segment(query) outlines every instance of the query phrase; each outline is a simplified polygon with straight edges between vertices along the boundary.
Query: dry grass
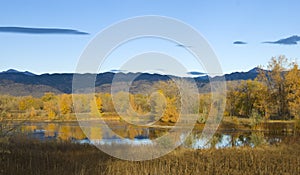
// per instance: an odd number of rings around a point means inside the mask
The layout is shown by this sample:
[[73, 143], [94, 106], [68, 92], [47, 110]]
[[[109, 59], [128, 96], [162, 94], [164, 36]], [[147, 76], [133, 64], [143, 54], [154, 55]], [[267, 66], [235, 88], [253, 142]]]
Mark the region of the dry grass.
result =
[[30, 141], [19, 139], [13, 139], [8, 143], [0, 143], [0, 174], [33, 174], [31, 175], [40, 174], [69, 174], [79, 175], [90, 174], [128, 174], [132, 175], [139, 174], [225, 174], [300, 174], [300, 145], [299, 139], [288, 140], [288, 144], [272, 147], [246, 148], [238, 148], [198, 150], [188, 150], [180, 148], [163, 157], [156, 159], [147, 161], [135, 162], [120, 160], [112, 157], [102, 152], [90, 145], [82, 145], [63, 142], [59, 143], [50, 142], [42, 143], [34, 141]]

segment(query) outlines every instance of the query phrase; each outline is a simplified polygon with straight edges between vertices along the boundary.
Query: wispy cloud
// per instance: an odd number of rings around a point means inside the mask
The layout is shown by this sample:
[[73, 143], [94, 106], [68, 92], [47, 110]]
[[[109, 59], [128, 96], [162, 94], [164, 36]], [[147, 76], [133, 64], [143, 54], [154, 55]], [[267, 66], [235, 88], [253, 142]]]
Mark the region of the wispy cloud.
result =
[[187, 48], [191, 48], [193, 46], [188, 45], [178, 44], [175, 46], [180, 47]]
[[287, 38], [285, 38], [275, 41], [266, 41], [262, 43], [272, 44], [276, 44], [289, 45], [297, 45], [300, 40], [300, 36], [295, 35]]
[[118, 73], [121, 72], [127, 72], [127, 70], [117, 69], [111, 69], [110, 72]]
[[23, 27], [13, 27], [7, 26], [9, 27], [0, 27], [0, 33], [12, 33], [29, 34], [58, 34], [75, 35], [89, 35], [89, 33], [76, 30], [72, 29], [56, 28], [41, 28]]
[[190, 71], [192, 72], [187, 72], [187, 74], [192, 75], [206, 75], [206, 73], [194, 71]]
[[240, 45], [247, 44], [247, 42], [241, 41], [236, 41], [234, 42], [233, 43], [233, 44]]

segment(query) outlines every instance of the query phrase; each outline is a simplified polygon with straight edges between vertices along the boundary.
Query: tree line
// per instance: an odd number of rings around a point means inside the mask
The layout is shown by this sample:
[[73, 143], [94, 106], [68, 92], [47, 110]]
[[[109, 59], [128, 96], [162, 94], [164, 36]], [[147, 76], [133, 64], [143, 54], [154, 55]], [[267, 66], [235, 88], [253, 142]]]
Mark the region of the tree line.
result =
[[133, 94], [126, 92], [120, 92], [113, 94], [106, 93], [84, 94], [63, 94], [45, 93], [42, 97], [24, 96], [19, 97], [7, 95], [0, 95], [0, 117], [2, 120], [7, 119], [20, 119], [61, 120], [76, 119], [75, 112], [80, 113], [87, 114], [87, 117], [97, 117], [105, 115], [108, 116], [115, 116], [117, 112], [121, 115], [139, 115], [137, 116], [152, 115], [155, 117], [162, 116], [161, 121], [176, 122], [178, 115], [179, 104], [178, 91], [174, 82], [162, 82], [155, 84], [156, 90], [153, 94]]
[[229, 85], [227, 95], [226, 114], [233, 116], [250, 117], [254, 115], [258, 115], [267, 120], [270, 119], [282, 119], [286, 120], [295, 118], [299, 118], [300, 112], [300, 71], [296, 62], [289, 62], [285, 56], [279, 56], [278, 58], [274, 57], [270, 60], [266, 70], [262, 69], [258, 69], [259, 73], [257, 77], [253, 80], [248, 80], [240, 82], [238, 85]]
[[[204, 123], [210, 111], [212, 98], [210, 93], [204, 93], [198, 94], [198, 105], [191, 100], [186, 99], [182, 100], [180, 97], [180, 91], [175, 82], [170, 81], [160, 81], [154, 85], [155, 91], [151, 94], [133, 94], [126, 92], [120, 92], [113, 94], [106, 93], [86, 94], [62, 94], [46, 93], [40, 98], [29, 96], [18, 97], [6, 95], [0, 95], [0, 119], [22, 119], [27, 118], [56, 120], [75, 119], [75, 108], [77, 113], [85, 113], [89, 116], [97, 117], [105, 115], [116, 115], [116, 112], [126, 115], [151, 116], [163, 122], [176, 122], [180, 112], [182, 103], [186, 104], [190, 107], [186, 114], [199, 114], [198, 122]], [[268, 65], [266, 70], [258, 68], [259, 74], [254, 80], [248, 80], [237, 82], [227, 82], [227, 88], [226, 107], [224, 115], [243, 117], [256, 117], [264, 119], [286, 119], [299, 118], [300, 112], [300, 74], [298, 64], [294, 62], [289, 62], [285, 56], [273, 57]], [[187, 90], [189, 87], [188, 82], [182, 82]]]

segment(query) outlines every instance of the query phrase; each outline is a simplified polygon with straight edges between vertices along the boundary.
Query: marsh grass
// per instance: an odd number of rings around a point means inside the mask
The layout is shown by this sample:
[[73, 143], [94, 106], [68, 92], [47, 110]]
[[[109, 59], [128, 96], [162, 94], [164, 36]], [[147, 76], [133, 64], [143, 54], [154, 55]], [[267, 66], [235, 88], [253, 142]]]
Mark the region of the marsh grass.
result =
[[21, 137], [11, 139], [7, 142], [0, 143], [0, 174], [12, 174], [16, 175], [21, 174], [40, 174], [74, 175], [113, 174], [128, 174], [132, 175], [139, 174], [300, 174], [300, 143], [298, 138], [288, 140], [286, 144], [282, 144], [278, 146], [263, 146], [255, 148], [246, 147], [240, 148], [213, 149], [197, 150], [191, 150], [183, 148], [179, 148], [164, 156], [153, 160], [135, 162], [121, 160], [110, 156], [91, 145], [81, 144], [77, 144], [66, 142], [46, 142], [42, 143], [34, 140], [27, 140]]

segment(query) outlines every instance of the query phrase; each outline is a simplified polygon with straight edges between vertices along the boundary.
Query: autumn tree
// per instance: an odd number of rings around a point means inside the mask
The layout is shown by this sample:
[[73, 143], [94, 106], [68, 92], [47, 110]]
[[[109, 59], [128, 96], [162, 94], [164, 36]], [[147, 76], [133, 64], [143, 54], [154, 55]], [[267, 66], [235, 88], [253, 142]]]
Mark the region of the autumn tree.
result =
[[241, 108], [239, 112], [241, 113], [239, 114], [246, 116], [250, 116], [252, 112], [254, 109], [258, 111], [258, 110], [261, 112], [259, 113], [264, 113], [263, 109], [259, 109], [260, 107], [262, 102], [260, 96], [264, 95], [263, 90], [263, 86], [260, 82], [253, 80], [255, 81], [249, 80], [247, 80], [242, 82], [239, 88], [239, 95], [238, 93], [239, 99], [239, 103]]
[[100, 96], [99, 95], [95, 95], [93, 99], [90, 102], [90, 108], [91, 114], [93, 117], [96, 116], [101, 116], [102, 112], [102, 101]]
[[176, 83], [174, 81], [170, 80], [168, 81], [161, 81], [155, 84], [154, 86], [158, 93], [157, 100], [159, 100], [154, 103], [159, 106], [154, 106], [154, 108], [158, 114], [162, 114], [160, 120], [164, 122], [170, 122], [175, 123], [177, 120], [179, 116], [180, 109], [179, 109], [181, 105], [181, 97], [180, 90]]
[[281, 118], [286, 119], [291, 115], [289, 113], [287, 100], [288, 92], [285, 86], [286, 85], [285, 72], [287, 71], [288, 65], [288, 61], [286, 57], [284, 56], [279, 56], [278, 58], [274, 57], [272, 58], [267, 67], [269, 71], [261, 71], [258, 77], [258, 79], [262, 82], [267, 86], [267, 90], [269, 97], [268, 99], [270, 103], [269, 107], [271, 113], [276, 114]]
[[0, 137], [2, 137], [7, 136], [10, 132], [15, 130], [17, 128], [14, 126], [12, 126], [10, 122], [11, 122], [12, 116], [11, 114], [12, 110], [17, 109], [18, 109], [18, 102], [16, 97], [14, 97], [7, 95], [0, 95]]
[[76, 110], [75, 112], [81, 113], [85, 113], [89, 112], [90, 108], [90, 100], [88, 96], [89, 95], [83, 94], [73, 94], [73, 97], [74, 101], [73, 106], [74, 110]]
[[55, 94], [51, 93], [45, 93], [43, 97], [42, 96], [43, 105], [43, 109], [46, 111], [47, 115], [51, 120], [56, 118], [57, 117], [59, 112], [58, 101], [57, 96], [56, 98]]
[[266, 107], [268, 99], [267, 96], [267, 88], [263, 83], [256, 80], [245, 80], [238, 83], [240, 84], [231, 85], [228, 90], [227, 95], [227, 100], [226, 111], [228, 115], [233, 116], [244, 116], [248, 117], [252, 116], [253, 111], [258, 113], [258, 114], [263, 116], [267, 115], [268, 111]]
[[211, 95], [210, 93], [205, 93], [207, 94], [200, 94], [199, 97], [199, 116], [197, 121], [200, 123], [205, 123], [208, 117], [210, 110], [212, 102]]
[[51, 92], [48, 92], [44, 94], [45, 95], [41, 97], [43, 98], [41, 98], [43, 102], [54, 100], [56, 99], [55, 94]]
[[158, 89], [158, 91], [151, 94], [150, 99], [150, 103], [149, 101], [151, 108], [151, 114], [156, 118], [160, 117], [162, 116], [164, 111], [166, 107], [166, 101], [162, 91], [159, 91]]
[[72, 99], [71, 95], [67, 94], [64, 94], [60, 96], [59, 99], [59, 104], [60, 112], [63, 116], [64, 115], [72, 113], [73, 109], [72, 103]]
[[300, 73], [299, 69], [298, 64], [294, 63], [292, 69], [286, 73], [285, 80], [286, 80], [285, 85], [286, 91], [288, 92], [287, 97], [287, 104], [291, 115], [298, 119], [299, 119], [300, 115]]
[[176, 98], [172, 98], [168, 97], [166, 99], [166, 107], [161, 118], [161, 121], [166, 122], [176, 123], [178, 119], [179, 115], [179, 113], [178, 109], [176, 105]]
[[32, 118], [37, 116], [37, 110], [41, 110], [43, 104], [41, 100], [42, 99], [31, 97], [33, 96], [27, 96], [23, 97], [20, 97], [19, 101], [19, 105], [18, 106], [20, 111], [28, 117]]
[[152, 110], [151, 111], [157, 114], [162, 114], [161, 121], [174, 122], [178, 121], [179, 113], [183, 114], [184, 119], [188, 120], [193, 118], [193, 116], [196, 117], [196, 115], [190, 115], [199, 113], [199, 100], [198, 96], [199, 92], [196, 83], [191, 80], [187, 80], [180, 78], [176, 78], [171, 80], [165, 81], [161, 81], [155, 84], [154, 87], [156, 90], [151, 106]]
[[130, 103], [130, 94], [126, 92], [121, 91], [117, 93], [112, 95], [113, 105], [114, 106], [116, 111], [120, 114], [125, 116], [127, 115]]
[[19, 108], [19, 101], [17, 97], [15, 97], [7, 95], [0, 95], [0, 118], [5, 118], [11, 115], [11, 112]]
[[154, 88], [157, 90], [161, 91], [164, 95], [165, 96], [171, 98], [181, 97], [180, 96], [180, 91], [177, 85], [174, 81], [170, 80], [166, 81], [160, 81], [155, 84], [154, 83]]
[[33, 96], [24, 96], [26, 97], [21, 97], [19, 101], [19, 110], [23, 111], [28, 110], [29, 110], [33, 107], [34, 109], [38, 109], [42, 108], [42, 103], [40, 99], [32, 97]]
[[103, 94], [100, 94], [100, 96], [102, 100], [102, 105], [103, 103], [102, 107], [103, 105], [102, 111], [105, 112], [115, 112], [114, 103], [113, 105], [111, 94], [107, 93]]
[[264, 119], [269, 119], [270, 115], [270, 111], [268, 107], [270, 103], [267, 87], [266, 85], [256, 79], [252, 82], [253, 84], [253, 91], [254, 95], [253, 95], [255, 99], [253, 104], [253, 108], [251, 112], [252, 112], [250, 116], [252, 116], [254, 115], [253, 112], [258, 115], [263, 116], [266, 118]]
[[149, 98], [147, 95], [140, 94], [137, 94], [129, 96], [131, 97], [130, 99], [131, 105], [135, 111], [136, 112], [139, 114], [144, 114], [150, 112], [150, 106], [148, 102]]
[[[239, 102], [238, 104], [239, 98], [238, 99], [239, 93], [237, 89], [237, 85], [233, 85], [231, 84], [229, 85], [228, 86], [226, 104], [225, 115], [232, 116], [237, 115], [239, 106], [238, 108]], [[200, 109], [200, 113], [208, 112], [206, 110], [207, 106], [206, 108], [203, 103], [204, 103], [204, 99], [199, 101], [201, 102]], [[200, 97], [201, 99], [201, 96]]]

